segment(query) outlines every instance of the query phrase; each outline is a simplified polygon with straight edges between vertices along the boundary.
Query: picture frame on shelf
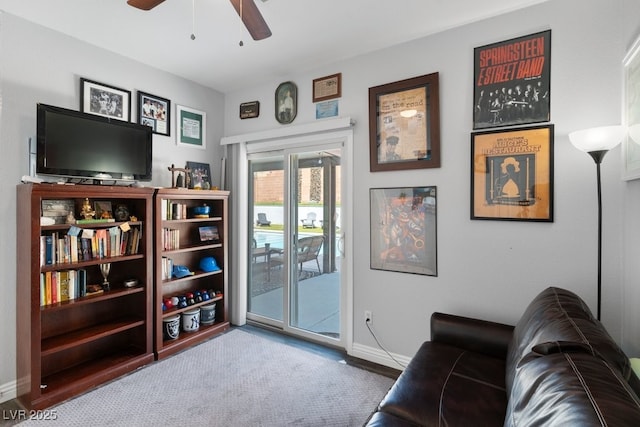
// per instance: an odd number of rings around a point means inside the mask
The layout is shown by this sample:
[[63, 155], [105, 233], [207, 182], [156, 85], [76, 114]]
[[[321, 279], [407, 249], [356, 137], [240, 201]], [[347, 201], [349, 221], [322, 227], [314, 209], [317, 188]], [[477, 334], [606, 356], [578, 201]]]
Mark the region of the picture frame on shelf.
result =
[[549, 124], [520, 128], [482, 131], [471, 134], [471, 219], [490, 220], [553, 222], [554, 182], [554, 125]]
[[626, 181], [640, 179], [640, 35], [638, 37], [626, 54], [623, 60], [623, 116], [622, 121], [628, 130], [622, 142], [622, 147], [623, 167], [622, 178]]
[[198, 190], [207, 189], [211, 189], [211, 177], [210, 166], [208, 163], [204, 163], [189, 161], [187, 161], [185, 166], [189, 171], [187, 178], [187, 187], [190, 189], [200, 189]]
[[376, 188], [370, 189], [370, 269], [383, 270], [432, 276], [437, 276], [437, 186], [432, 186], [414, 187]]
[[370, 172], [377, 172], [440, 167], [439, 79], [437, 72], [369, 88], [369, 127], [370, 149]]
[[204, 227], [199, 227], [199, 231], [200, 241], [203, 242], [217, 241], [220, 239], [218, 230], [218, 226], [202, 226]]
[[101, 83], [84, 78], [80, 78], [80, 111], [101, 116], [124, 121], [131, 121], [131, 91]]
[[312, 102], [315, 103], [341, 97], [342, 89], [342, 73], [337, 73], [327, 76], [314, 79], [312, 85]]
[[297, 87], [294, 82], [288, 81], [280, 84], [275, 91], [275, 115], [278, 122], [282, 124], [288, 124], [294, 121], [297, 114]]
[[550, 121], [550, 102], [551, 94], [550, 81], [551, 59], [551, 30], [548, 30], [474, 48], [474, 85], [473, 130], [546, 122]]
[[111, 201], [95, 201], [94, 204], [95, 215], [95, 219], [110, 219], [114, 218], [113, 215], [112, 205]]
[[155, 134], [170, 136], [171, 110], [171, 100], [144, 92], [138, 90], [138, 123], [144, 125], [150, 126]]
[[176, 105], [176, 143], [178, 145], [201, 149], [206, 149], [206, 112], [181, 105]]

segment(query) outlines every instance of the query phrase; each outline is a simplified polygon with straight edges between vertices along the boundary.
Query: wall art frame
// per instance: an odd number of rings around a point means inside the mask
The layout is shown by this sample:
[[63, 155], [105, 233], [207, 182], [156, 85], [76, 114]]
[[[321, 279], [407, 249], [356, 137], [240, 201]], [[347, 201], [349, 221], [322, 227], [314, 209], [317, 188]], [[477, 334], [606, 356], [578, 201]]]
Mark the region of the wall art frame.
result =
[[138, 98], [138, 123], [152, 127], [153, 133], [166, 136], [170, 136], [171, 125], [171, 101], [168, 99], [140, 91], [137, 92]]
[[113, 119], [127, 121], [131, 121], [131, 91], [84, 78], [80, 78], [80, 111]]
[[623, 116], [622, 121], [623, 125], [627, 127], [628, 131], [622, 142], [622, 150], [623, 164], [622, 179], [626, 181], [640, 179], [640, 35], [638, 37], [626, 54], [623, 60]]
[[553, 222], [554, 180], [554, 124], [547, 124], [522, 128], [482, 131], [471, 134], [471, 219], [486, 220], [497, 220]]
[[439, 76], [437, 72], [369, 88], [369, 127], [370, 149], [370, 172], [430, 168], [440, 168], [440, 130], [439, 107]]
[[208, 163], [204, 163], [191, 161], [187, 161], [185, 168], [189, 169], [187, 187], [190, 189], [196, 189], [200, 190], [205, 189], [212, 189], [210, 165]]
[[474, 53], [474, 89], [473, 130], [546, 122], [550, 121], [550, 111], [551, 29], [475, 48]]
[[437, 276], [437, 186], [432, 186], [414, 187], [376, 188], [370, 189], [370, 216], [371, 220], [370, 235], [370, 269], [383, 270], [432, 276]]
[[176, 105], [176, 143], [179, 145], [201, 149], [206, 149], [206, 112], [180, 105]]
[[337, 73], [331, 75], [319, 78], [313, 79], [312, 86], [312, 102], [315, 103], [341, 97], [342, 91], [342, 73]]
[[275, 116], [277, 121], [282, 124], [288, 124], [294, 121], [297, 114], [297, 87], [294, 82], [288, 81], [280, 84], [275, 91]]
[[246, 119], [259, 117], [260, 109], [260, 102], [256, 100], [257, 101], [245, 102], [240, 104], [239, 109], [239, 119]]

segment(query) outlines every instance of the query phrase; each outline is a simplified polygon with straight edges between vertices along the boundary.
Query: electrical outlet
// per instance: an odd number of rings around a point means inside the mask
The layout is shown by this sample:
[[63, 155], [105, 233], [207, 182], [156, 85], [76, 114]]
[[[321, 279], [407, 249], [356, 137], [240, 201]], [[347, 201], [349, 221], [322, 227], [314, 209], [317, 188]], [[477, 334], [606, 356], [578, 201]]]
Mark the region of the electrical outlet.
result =
[[364, 312], [365, 322], [366, 323], [372, 324], [372, 311], [367, 310]]

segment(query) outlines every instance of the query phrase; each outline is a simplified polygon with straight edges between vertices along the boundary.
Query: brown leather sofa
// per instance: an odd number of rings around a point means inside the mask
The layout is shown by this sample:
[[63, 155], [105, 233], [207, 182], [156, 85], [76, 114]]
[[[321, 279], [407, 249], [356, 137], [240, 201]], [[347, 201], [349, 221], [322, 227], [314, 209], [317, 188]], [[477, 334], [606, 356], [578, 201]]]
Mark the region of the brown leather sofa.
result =
[[515, 327], [497, 323], [434, 312], [431, 318], [431, 341], [424, 343], [366, 423], [367, 426], [598, 426], [640, 426], [640, 381], [631, 368], [628, 358], [577, 295], [561, 288], [550, 287], [542, 292], [532, 301]]

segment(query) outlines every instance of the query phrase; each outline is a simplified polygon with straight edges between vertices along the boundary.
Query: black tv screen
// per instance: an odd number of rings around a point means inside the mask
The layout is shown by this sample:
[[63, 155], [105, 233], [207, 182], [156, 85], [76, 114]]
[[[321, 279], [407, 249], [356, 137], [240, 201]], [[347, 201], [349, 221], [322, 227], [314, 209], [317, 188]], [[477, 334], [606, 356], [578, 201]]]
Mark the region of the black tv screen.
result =
[[37, 107], [37, 132], [36, 173], [57, 176], [103, 180], [150, 181], [152, 176], [152, 131], [151, 127], [39, 103]]

